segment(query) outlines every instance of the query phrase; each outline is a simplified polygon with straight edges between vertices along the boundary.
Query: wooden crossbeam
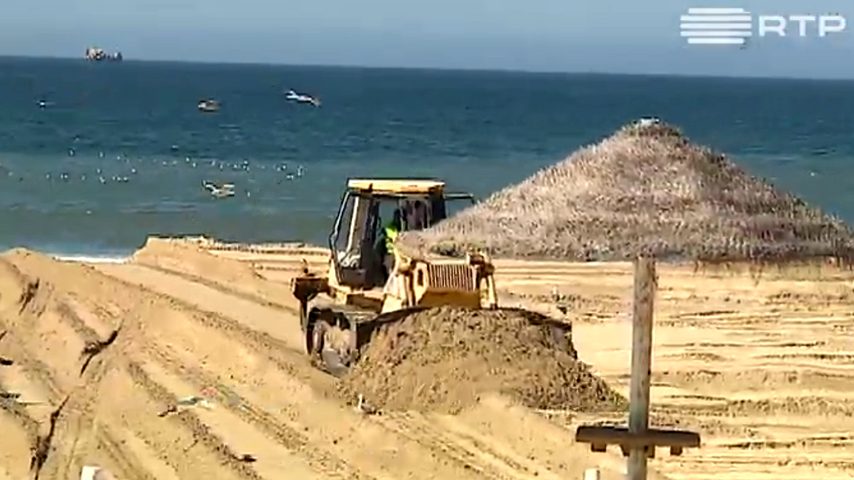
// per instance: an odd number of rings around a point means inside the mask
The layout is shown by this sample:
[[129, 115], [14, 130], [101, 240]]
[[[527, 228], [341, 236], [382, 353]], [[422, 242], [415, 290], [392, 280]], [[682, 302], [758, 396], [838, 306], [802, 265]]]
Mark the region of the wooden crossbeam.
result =
[[681, 455], [683, 448], [700, 447], [700, 435], [694, 432], [677, 430], [649, 429], [639, 434], [631, 433], [627, 427], [614, 427], [580, 426], [576, 431], [576, 441], [582, 443], [590, 443], [592, 451], [601, 452], [605, 451], [608, 445], [619, 445], [623, 451], [625, 455], [633, 449], [643, 449], [646, 453], [648, 458], [654, 458], [654, 447], [669, 447], [672, 455]]

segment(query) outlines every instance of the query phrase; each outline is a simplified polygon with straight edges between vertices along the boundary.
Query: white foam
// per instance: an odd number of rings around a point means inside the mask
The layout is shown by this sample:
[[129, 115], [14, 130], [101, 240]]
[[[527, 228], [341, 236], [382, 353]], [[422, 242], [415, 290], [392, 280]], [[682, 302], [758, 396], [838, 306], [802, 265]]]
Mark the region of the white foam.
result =
[[84, 263], [102, 263], [119, 264], [128, 262], [131, 258], [128, 256], [98, 256], [76, 255], [69, 255], [53, 254], [52, 257], [60, 261]]

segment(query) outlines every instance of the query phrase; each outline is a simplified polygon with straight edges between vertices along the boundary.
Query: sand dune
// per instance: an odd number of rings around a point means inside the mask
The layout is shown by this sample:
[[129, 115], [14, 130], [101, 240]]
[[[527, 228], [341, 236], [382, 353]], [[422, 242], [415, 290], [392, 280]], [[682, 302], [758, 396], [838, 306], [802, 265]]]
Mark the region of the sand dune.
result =
[[[243, 250], [202, 243], [152, 242], [128, 263], [89, 265], [58, 261], [32, 252], [8, 251], [0, 260], [0, 356], [13, 362], [0, 368], [0, 428], [0, 478], [76, 478], [84, 464], [103, 465], [120, 479], [245, 478], [483, 479], [580, 478], [585, 468], [599, 465], [605, 479], [617, 479], [624, 459], [615, 451], [597, 455], [571, 441], [575, 425], [602, 418], [578, 412], [532, 410], [493, 395], [456, 415], [391, 411], [376, 415], [361, 414], [336, 395], [335, 379], [310, 367], [304, 356], [294, 303], [284, 281], [300, 268], [302, 256], [314, 267], [323, 266], [322, 250], [285, 245]], [[838, 270], [766, 271], [758, 285], [748, 273], [699, 272], [662, 266], [655, 335], [653, 413], [656, 424], [696, 429], [703, 437], [703, 447], [676, 457], [660, 454], [650, 465], [667, 478], [763, 479], [848, 478], [854, 473], [852, 426], [854, 375], [854, 312], [850, 308], [854, 274]], [[568, 306], [578, 356], [623, 394], [628, 382], [630, 326], [627, 321], [631, 282], [628, 265], [498, 262], [503, 303], [524, 305], [559, 315], [548, 295], [555, 286]], [[180, 405], [192, 395], [207, 400], [193, 405]], [[31, 457], [44, 457], [44, 463], [31, 466]]]

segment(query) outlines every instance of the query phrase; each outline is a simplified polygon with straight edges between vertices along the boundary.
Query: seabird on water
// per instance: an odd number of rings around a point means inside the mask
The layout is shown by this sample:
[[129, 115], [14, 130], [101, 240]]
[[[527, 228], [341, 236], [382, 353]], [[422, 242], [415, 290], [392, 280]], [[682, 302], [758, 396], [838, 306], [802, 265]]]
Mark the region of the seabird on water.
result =
[[229, 197], [234, 196], [234, 184], [228, 183], [218, 185], [212, 182], [204, 180], [202, 183], [203, 187], [213, 196], [219, 198]]

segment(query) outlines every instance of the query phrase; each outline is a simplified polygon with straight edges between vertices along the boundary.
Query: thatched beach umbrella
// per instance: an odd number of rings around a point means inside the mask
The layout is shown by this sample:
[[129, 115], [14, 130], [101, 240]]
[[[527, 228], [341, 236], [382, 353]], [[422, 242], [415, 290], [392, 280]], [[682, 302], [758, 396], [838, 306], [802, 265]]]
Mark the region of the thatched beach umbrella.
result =
[[677, 128], [657, 121], [641, 121], [626, 126], [600, 143], [580, 149], [564, 161], [544, 169], [519, 184], [505, 188], [480, 203], [427, 230], [403, 234], [398, 243], [407, 252], [458, 256], [473, 250], [482, 250], [496, 257], [590, 261], [629, 260], [647, 254], [663, 260], [739, 261], [777, 262], [821, 257], [852, 258], [854, 248], [849, 226], [743, 170], [721, 154], [690, 142]]

